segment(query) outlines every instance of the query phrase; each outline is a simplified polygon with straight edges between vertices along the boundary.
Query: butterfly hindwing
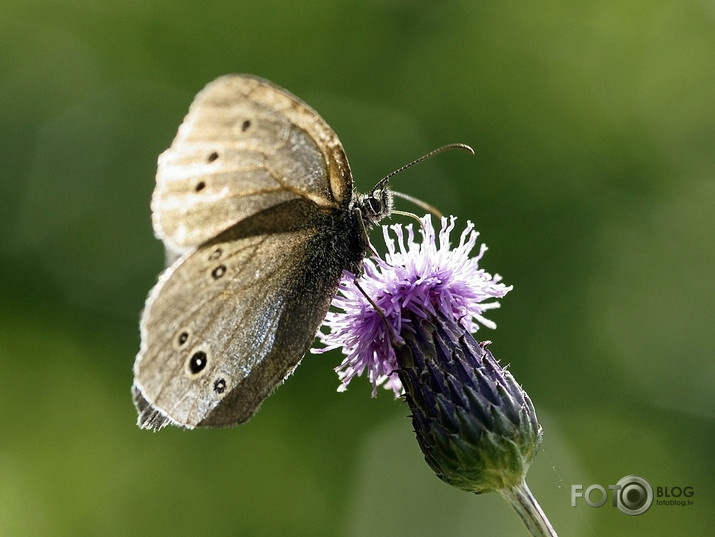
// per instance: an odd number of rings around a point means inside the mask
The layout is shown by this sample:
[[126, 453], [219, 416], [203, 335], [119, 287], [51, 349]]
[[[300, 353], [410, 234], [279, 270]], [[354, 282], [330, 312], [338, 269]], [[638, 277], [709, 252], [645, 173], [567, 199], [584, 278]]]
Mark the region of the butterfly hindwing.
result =
[[[249, 419], [266, 396], [291, 373], [309, 347], [334, 295], [343, 268], [355, 268], [360, 258], [351, 252], [364, 248], [354, 220], [359, 216], [343, 212], [328, 214], [304, 200], [295, 200], [267, 210], [247, 219], [178, 261], [163, 274], [148, 300], [141, 322], [142, 346], [135, 367], [135, 384], [145, 407], [139, 424], [156, 429], [168, 423], [186, 427], [231, 425]], [[343, 228], [339, 238], [328, 233], [327, 219]]]

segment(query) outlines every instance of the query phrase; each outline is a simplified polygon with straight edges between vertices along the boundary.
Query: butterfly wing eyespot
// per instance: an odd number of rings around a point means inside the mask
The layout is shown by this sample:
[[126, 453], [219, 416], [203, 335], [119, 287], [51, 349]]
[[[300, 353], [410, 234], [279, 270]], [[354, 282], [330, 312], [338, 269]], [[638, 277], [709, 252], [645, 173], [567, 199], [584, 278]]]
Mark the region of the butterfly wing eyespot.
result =
[[226, 273], [226, 267], [224, 264], [220, 264], [211, 270], [211, 277], [215, 280], [217, 280], [223, 277]]
[[172, 341], [173, 345], [173, 348], [177, 351], [184, 349], [187, 345], [191, 344], [191, 339], [192, 333], [191, 328], [187, 327], [183, 327], [176, 331], [174, 337]]
[[227, 385], [225, 378], [219, 378], [214, 381], [213, 386], [213, 390], [218, 394], [223, 394], [226, 389]]
[[204, 374], [209, 363], [209, 356], [204, 349], [198, 349], [193, 351], [185, 362], [185, 373], [191, 378], [197, 378]]

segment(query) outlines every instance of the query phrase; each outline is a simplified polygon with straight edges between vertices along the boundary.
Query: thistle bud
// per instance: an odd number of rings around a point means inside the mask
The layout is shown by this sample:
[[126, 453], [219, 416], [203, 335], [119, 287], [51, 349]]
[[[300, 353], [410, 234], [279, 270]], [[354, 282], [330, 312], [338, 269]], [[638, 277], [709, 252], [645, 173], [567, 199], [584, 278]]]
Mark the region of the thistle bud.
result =
[[542, 429], [537, 420], [533, 404], [526, 393], [507, 370], [502, 368], [484, 344], [478, 344], [469, 332], [453, 318], [447, 318], [438, 312], [433, 318], [410, 317], [410, 329], [402, 332], [405, 344], [396, 349], [399, 376], [412, 414], [412, 421], [416, 436], [426, 461], [441, 480], [469, 492], [480, 493], [511, 488], [521, 483], [538, 450], [542, 436]]

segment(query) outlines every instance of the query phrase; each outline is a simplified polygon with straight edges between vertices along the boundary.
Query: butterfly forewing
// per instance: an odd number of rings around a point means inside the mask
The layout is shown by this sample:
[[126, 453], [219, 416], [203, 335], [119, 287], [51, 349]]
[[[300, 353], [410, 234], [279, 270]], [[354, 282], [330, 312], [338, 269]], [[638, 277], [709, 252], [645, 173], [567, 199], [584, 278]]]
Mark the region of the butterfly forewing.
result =
[[155, 231], [170, 252], [182, 253], [211, 239], [238, 221], [276, 204], [292, 199], [307, 198], [324, 207], [346, 207], [352, 194], [352, 180], [345, 154], [335, 133], [309, 106], [287, 92], [262, 79], [240, 75], [228, 75], [220, 78], [207, 85], [196, 97], [170, 148], [160, 156], [157, 174], [157, 184], [152, 199], [152, 211]]

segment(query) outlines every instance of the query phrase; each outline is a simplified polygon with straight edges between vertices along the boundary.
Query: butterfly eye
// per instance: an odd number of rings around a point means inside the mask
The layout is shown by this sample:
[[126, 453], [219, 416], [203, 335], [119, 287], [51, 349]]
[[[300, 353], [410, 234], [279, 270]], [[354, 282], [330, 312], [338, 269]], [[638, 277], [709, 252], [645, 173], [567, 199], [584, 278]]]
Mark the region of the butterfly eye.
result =
[[366, 201], [370, 211], [373, 214], [380, 214], [382, 206], [381, 200], [376, 196], [381, 196], [381, 191], [375, 192], [375, 197], [367, 197]]
[[186, 363], [186, 371], [188, 375], [192, 377], [196, 377], [202, 374], [208, 364], [209, 358], [205, 351], [201, 350], [197, 350], [189, 357]]

